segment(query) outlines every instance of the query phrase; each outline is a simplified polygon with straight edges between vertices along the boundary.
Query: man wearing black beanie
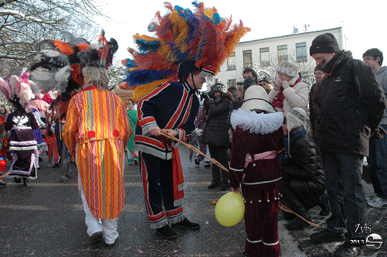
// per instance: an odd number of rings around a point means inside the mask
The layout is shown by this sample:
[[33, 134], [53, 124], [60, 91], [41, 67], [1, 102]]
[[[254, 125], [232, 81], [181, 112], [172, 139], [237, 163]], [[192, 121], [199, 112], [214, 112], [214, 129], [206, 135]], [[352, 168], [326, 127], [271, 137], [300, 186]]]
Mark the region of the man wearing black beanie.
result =
[[[358, 256], [360, 247], [365, 241], [364, 235], [356, 229], [365, 225], [365, 198], [361, 180], [363, 158], [369, 154], [369, 138], [373, 135], [377, 135], [378, 128], [385, 109], [384, 94], [371, 68], [361, 61], [353, 59], [351, 52], [340, 51], [336, 38], [330, 32], [316, 37], [313, 41], [310, 50], [310, 54], [315, 60], [317, 65], [321, 66], [326, 75], [320, 87], [319, 95], [320, 109], [320, 118], [319, 141], [323, 156], [326, 174], [326, 186], [329, 196], [331, 211], [332, 215], [327, 219], [327, 228], [310, 236], [314, 242], [346, 241], [334, 252], [334, 256]], [[344, 230], [348, 231], [344, 238]]]

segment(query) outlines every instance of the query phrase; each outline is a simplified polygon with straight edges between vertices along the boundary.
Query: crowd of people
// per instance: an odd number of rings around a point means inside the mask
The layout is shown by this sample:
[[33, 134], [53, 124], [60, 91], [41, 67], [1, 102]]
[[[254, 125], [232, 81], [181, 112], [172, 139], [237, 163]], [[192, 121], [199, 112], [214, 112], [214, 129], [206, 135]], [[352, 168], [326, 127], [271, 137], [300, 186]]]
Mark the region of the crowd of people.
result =
[[[357, 256], [360, 248], [352, 242], [364, 239], [364, 235], [357, 232], [355, 224], [366, 224], [364, 212], [366, 203], [373, 207], [387, 207], [387, 176], [386, 145], [387, 122], [385, 96], [387, 88], [387, 67], [382, 67], [383, 55], [378, 49], [367, 50], [363, 56], [364, 62], [352, 58], [351, 53], [340, 50], [336, 38], [330, 33], [319, 35], [313, 40], [309, 53], [316, 62], [315, 75], [316, 82], [310, 89], [302, 79], [297, 65], [287, 61], [278, 64], [274, 84], [267, 76], [259, 80], [253, 68], [246, 68], [242, 73], [244, 80], [235, 87], [227, 87], [221, 83], [215, 83], [199, 100], [198, 95], [207, 77], [216, 74], [230, 49], [220, 54], [198, 42], [218, 40], [225, 46], [234, 46], [248, 29], [242, 25], [234, 27], [234, 31], [223, 30], [203, 6], [197, 5], [200, 15], [185, 15], [176, 7], [149, 28], [157, 33], [158, 42], [171, 37], [179, 37], [179, 41], [165, 58], [157, 48], [162, 46], [149, 43], [153, 38], [137, 36], [140, 51], [130, 50], [134, 57], [134, 62], [125, 62], [129, 69], [126, 85], [135, 90], [135, 95], [128, 105], [108, 89], [109, 78], [107, 70], [118, 45], [113, 38], [108, 43], [103, 33], [98, 44], [67, 44], [66, 56], [70, 56], [60, 75], [69, 77], [57, 81], [67, 86], [54, 101], [47, 95], [33, 94], [27, 73], [20, 73], [0, 82], [11, 94], [5, 94], [14, 109], [9, 114], [4, 105], [0, 111], [0, 132], [3, 144], [1, 155], [8, 157], [10, 176], [17, 183], [27, 184], [27, 179], [36, 179], [42, 155], [47, 154], [50, 165], [60, 167], [58, 176], [61, 183], [65, 183], [70, 175], [70, 166], [73, 161], [78, 169], [78, 185], [85, 215], [85, 221], [92, 244], [104, 243], [108, 247], [114, 246], [118, 237], [118, 218], [125, 204], [124, 163], [139, 164], [149, 225], [160, 236], [168, 240], [176, 239], [178, 235], [173, 229], [198, 230], [201, 226], [185, 217], [182, 201], [184, 197], [184, 180], [178, 147], [180, 141], [190, 141], [220, 163], [223, 169], [205, 159], [205, 165], [211, 167], [212, 178], [207, 188], [242, 193], [245, 201], [245, 256], [280, 256], [280, 245], [278, 239], [278, 214], [281, 203], [298, 215], [284, 212], [288, 230], [301, 230], [312, 222], [309, 209], [320, 205], [320, 215], [327, 216], [327, 228], [311, 235], [311, 240], [316, 243], [337, 241], [345, 242], [334, 252], [334, 256]], [[361, 181], [364, 156], [368, 158], [372, 183], [375, 194], [366, 199]], [[172, 14], [180, 15], [187, 23], [186, 45], [184, 39], [173, 27], [176, 21]], [[203, 24], [214, 27], [200, 34], [194, 27]], [[199, 54], [185, 54], [189, 42]], [[205, 158], [191, 154], [197, 165]], [[65, 47], [52, 47], [58, 56]], [[50, 63], [54, 58], [44, 59], [47, 49], [39, 58]], [[1, 187], [8, 185], [4, 180], [0, 180]], [[160, 68], [170, 69], [159, 74]], [[48, 71], [56, 74], [58, 70]]]
[[[289, 221], [285, 228], [289, 230], [299, 230], [309, 226], [307, 222], [313, 222], [308, 211], [315, 206], [321, 207], [320, 216], [327, 216], [327, 228], [311, 235], [311, 240], [316, 243], [331, 242], [345, 242], [334, 252], [334, 256], [358, 256], [360, 246], [354, 243], [364, 240], [365, 235], [356, 231], [356, 224], [362, 226], [366, 223], [365, 206], [386, 208], [387, 204], [386, 191], [386, 179], [387, 169], [384, 143], [386, 131], [385, 117], [386, 67], [382, 67], [383, 55], [381, 51], [374, 48], [366, 51], [363, 56], [363, 61], [353, 59], [350, 52], [340, 50], [336, 39], [330, 32], [315, 38], [310, 48], [310, 55], [317, 61], [314, 73], [316, 83], [309, 88], [301, 79], [300, 72], [295, 64], [285, 61], [277, 65], [277, 79], [273, 86], [267, 78], [258, 81], [256, 72], [250, 67], [243, 70], [243, 81], [227, 90], [229, 97], [224, 97], [223, 84], [216, 84], [211, 89], [203, 103], [203, 108], [211, 110], [206, 114], [202, 138], [204, 143], [209, 145], [211, 155], [229, 169], [229, 174], [223, 174], [219, 168], [213, 169], [213, 178], [208, 188], [212, 189], [221, 186], [221, 190], [226, 190], [224, 176], [228, 179], [233, 192], [242, 192], [246, 205], [245, 221], [247, 237], [244, 256], [280, 256], [277, 227], [279, 202], [297, 214], [283, 212], [284, 219]], [[366, 199], [361, 181], [364, 158], [368, 160], [371, 180], [375, 193]], [[228, 162], [223, 160], [226, 156], [226, 149], [222, 149], [222, 155], [210, 149], [215, 146], [220, 147], [225, 141], [227, 128], [231, 129], [230, 141], [223, 148], [231, 148], [231, 155]], [[228, 108], [230, 100], [232, 106]]]

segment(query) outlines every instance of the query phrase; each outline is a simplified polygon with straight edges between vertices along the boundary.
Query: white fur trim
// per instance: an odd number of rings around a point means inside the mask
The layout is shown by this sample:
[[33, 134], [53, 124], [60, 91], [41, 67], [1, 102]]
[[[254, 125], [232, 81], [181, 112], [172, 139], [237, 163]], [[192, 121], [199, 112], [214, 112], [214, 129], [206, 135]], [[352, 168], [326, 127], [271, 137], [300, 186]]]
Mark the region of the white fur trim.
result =
[[272, 133], [278, 130], [282, 126], [283, 122], [283, 112], [270, 113], [270, 114], [257, 113], [254, 111], [238, 109], [238, 110], [233, 111], [230, 118], [231, 124], [234, 130], [238, 126], [244, 130], [248, 130], [252, 133], [257, 134], [263, 134], [261, 135]]

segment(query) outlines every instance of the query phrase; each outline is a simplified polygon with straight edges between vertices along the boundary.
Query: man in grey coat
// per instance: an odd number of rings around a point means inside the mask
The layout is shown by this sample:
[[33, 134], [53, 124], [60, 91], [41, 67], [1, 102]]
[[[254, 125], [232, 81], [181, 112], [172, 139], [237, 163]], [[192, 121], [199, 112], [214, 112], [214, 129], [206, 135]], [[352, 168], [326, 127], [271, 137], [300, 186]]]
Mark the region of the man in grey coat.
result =
[[[387, 206], [387, 135], [382, 138], [372, 137], [370, 140], [370, 151], [368, 159], [368, 165], [369, 163], [371, 182], [374, 189], [374, 193], [370, 198], [366, 198], [368, 206], [375, 207], [380, 207]], [[369, 65], [376, 74], [378, 82], [380, 83], [385, 95], [387, 92], [387, 66], [382, 67], [383, 61], [383, 54], [378, 48], [373, 48], [366, 51], [363, 55], [363, 59], [366, 64]], [[387, 129], [387, 112], [385, 111], [380, 125], [383, 129]]]

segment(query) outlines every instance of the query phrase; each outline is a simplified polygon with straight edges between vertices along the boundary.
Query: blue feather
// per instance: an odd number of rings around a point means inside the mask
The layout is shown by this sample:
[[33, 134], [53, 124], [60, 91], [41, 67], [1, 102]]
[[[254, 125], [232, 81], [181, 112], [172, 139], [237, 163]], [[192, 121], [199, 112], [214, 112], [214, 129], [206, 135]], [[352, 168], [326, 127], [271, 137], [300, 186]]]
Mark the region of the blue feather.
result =
[[134, 63], [133, 59], [124, 59], [127, 61], [126, 64], [126, 68], [128, 69], [136, 67], [136, 65]]
[[220, 13], [215, 13], [214, 12], [213, 17], [214, 24], [219, 24], [221, 20], [221, 18], [219, 14]]
[[174, 73], [174, 71], [162, 70], [137, 70], [130, 72], [128, 76], [125, 80], [128, 84], [132, 86], [139, 85], [147, 84], [157, 80], [164, 79], [170, 76]]
[[144, 39], [138, 39], [134, 42], [139, 45], [139, 52], [141, 52], [141, 54], [146, 54], [150, 52], [156, 52], [159, 47], [160, 47], [160, 43], [158, 41], [154, 40], [152, 41]]

